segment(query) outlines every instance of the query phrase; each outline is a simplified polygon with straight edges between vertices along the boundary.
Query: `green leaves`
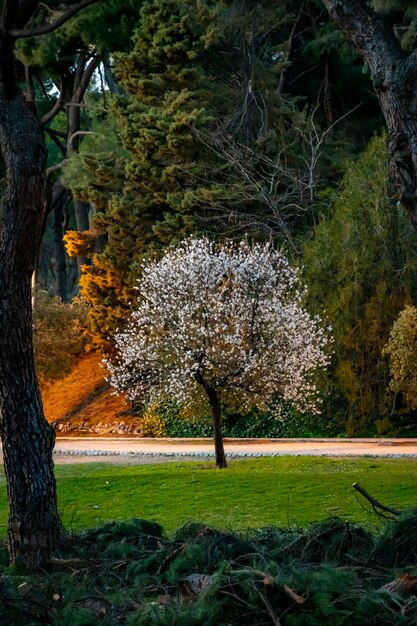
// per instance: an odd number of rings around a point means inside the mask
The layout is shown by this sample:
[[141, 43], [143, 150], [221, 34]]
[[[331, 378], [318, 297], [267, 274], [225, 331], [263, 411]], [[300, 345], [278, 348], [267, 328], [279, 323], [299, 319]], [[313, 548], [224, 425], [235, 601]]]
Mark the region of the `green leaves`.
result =
[[[331, 377], [333, 384], [341, 389], [347, 400], [352, 414], [351, 432], [364, 432], [380, 414], [384, 414], [385, 393], [388, 382], [387, 368], [381, 352], [388, 338], [392, 323], [414, 290], [416, 271], [414, 248], [416, 244], [416, 235], [396, 205], [396, 201], [388, 196], [385, 137], [373, 139], [366, 151], [356, 163], [349, 166], [340, 192], [335, 199], [333, 212], [319, 224], [311, 241], [306, 244], [304, 251], [304, 274], [310, 288], [310, 303], [320, 311], [324, 310], [333, 328], [334, 340], [334, 369]], [[342, 406], [333, 404], [331, 410], [341, 412]]]

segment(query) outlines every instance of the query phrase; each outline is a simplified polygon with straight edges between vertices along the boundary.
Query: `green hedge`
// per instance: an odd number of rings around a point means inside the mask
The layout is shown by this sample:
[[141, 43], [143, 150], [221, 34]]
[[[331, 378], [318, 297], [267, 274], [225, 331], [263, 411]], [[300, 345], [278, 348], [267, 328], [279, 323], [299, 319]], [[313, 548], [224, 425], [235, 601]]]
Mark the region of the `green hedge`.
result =
[[[279, 409], [265, 412], [260, 412], [256, 410], [246, 413], [241, 413], [224, 408], [223, 415], [223, 433], [225, 437], [279, 438], [288, 437], [336, 436], [343, 434], [343, 428], [323, 415], [300, 414], [289, 403], [278, 399], [275, 406]], [[144, 435], [154, 437], [211, 437], [213, 434], [212, 417], [207, 409], [200, 412], [191, 413], [175, 402], [170, 400], [164, 400], [146, 410], [144, 417]]]

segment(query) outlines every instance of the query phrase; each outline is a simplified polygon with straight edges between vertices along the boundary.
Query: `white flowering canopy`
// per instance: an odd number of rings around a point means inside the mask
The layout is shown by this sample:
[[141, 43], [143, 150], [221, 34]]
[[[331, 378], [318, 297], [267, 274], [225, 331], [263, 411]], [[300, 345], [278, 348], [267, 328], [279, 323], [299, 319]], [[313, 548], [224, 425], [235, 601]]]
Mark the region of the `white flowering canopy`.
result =
[[286, 258], [269, 244], [229, 243], [219, 245], [205, 238], [190, 238], [177, 247], [168, 250], [161, 259], [143, 264], [141, 277], [138, 281], [139, 305], [132, 313], [123, 332], [116, 334], [117, 359], [112, 363], [107, 363], [111, 375], [110, 382], [116, 389], [125, 391], [131, 400], [154, 401], [163, 394], [186, 404], [204, 395], [208, 387], [245, 408], [254, 406], [263, 407], [277, 392], [303, 410], [315, 410], [316, 390], [311, 378], [315, 371], [328, 365], [328, 357], [324, 350], [329, 339], [318, 318], [311, 317], [302, 305], [302, 292], [299, 287], [297, 270], [291, 268]]

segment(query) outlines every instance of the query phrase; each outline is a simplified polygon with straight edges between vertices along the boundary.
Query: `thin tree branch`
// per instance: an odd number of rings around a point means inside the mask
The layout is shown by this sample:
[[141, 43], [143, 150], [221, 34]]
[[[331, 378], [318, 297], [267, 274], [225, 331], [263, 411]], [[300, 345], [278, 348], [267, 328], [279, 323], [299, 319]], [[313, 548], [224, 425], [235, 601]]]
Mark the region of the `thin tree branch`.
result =
[[60, 150], [65, 157], [66, 155], [66, 147], [58, 138], [60, 134], [61, 133], [57, 132], [50, 128], [45, 128], [45, 130]]
[[65, 158], [64, 160], [57, 164], [46, 169], [46, 176], [49, 177], [55, 172], [59, 170], [66, 164], [67, 160]]
[[295, 41], [297, 34], [297, 30], [301, 21], [302, 17], [305, 7], [305, 2], [302, 2], [298, 11], [298, 13], [291, 30], [287, 45], [287, 49], [284, 60], [286, 65], [282, 69], [280, 75], [277, 91], [277, 96], [282, 96], [286, 83], [287, 76]]
[[42, 126], [43, 126], [49, 122], [62, 110], [64, 106], [65, 94], [65, 84], [61, 79], [60, 84], [60, 91], [59, 95], [52, 108], [46, 113], [41, 117], [40, 122]]
[[362, 487], [356, 482], [351, 486], [370, 502], [375, 512], [381, 515], [381, 514], [378, 510], [384, 511], [396, 516], [400, 515], [401, 511], [397, 509], [392, 508], [382, 504], [372, 496]]
[[76, 67], [74, 75], [73, 88], [73, 93], [76, 93], [79, 88], [82, 76], [84, 72], [88, 57], [87, 52], [84, 50], [79, 53]]
[[90, 135], [94, 135], [96, 133], [93, 131], [88, 131], [78, 130], [71, 135], [69, 139], [69, 143], [72, 144], [73, 139], [77, 137], [78, 136]]
[[50, 33], [56, 30], [74, 16], [87, 7], [98, 1], [99, 0], [81, 0], [83, 1], [75, 5], [59, 18], [53, 22], [44, 26], [31, 29], [11, 29], [8, 34], [12, 37], [16, 39], [38, 36]]
[[80, 79], [76, 92], [73, 97], [73, 102], [70, 104], [80, 103], [90, 83], [92, 76], [99, 65], [101, 61], [101, 55], [97, 55], [90, 59], [88, 64], [85, 68], [83, 73]]
[[36, 71], [34, 72], [34, 76], [38, 82], [39, 85], [45, 98], [46, 99], [53, 100], [53, 98], [50, 93], [48, 93], [47, 89], [46, 89], [42, 79]]
[[52, 132], [55, 136], [63, 139], [67, 139], [67, 133], [63, 131], [59, 131], [53, 128], [46, 129]]

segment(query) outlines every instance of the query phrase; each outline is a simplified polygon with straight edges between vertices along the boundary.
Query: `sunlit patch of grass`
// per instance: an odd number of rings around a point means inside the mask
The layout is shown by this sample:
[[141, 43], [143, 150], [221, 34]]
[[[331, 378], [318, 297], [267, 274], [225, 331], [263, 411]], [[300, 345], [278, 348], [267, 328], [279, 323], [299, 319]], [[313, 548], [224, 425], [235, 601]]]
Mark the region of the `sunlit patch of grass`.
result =
[[[94, 526], [109, 520], [123, 520], [138, 517], [158, 521], [169, 533], [188, 520], [198, 521], [224, 529], [248, 529], [271, 525], [303, 527], [309, 523], [333, 516], [352, 521], [375, 523], [375, 516], [363, 500], [352, 488], [352, 482], [359, 482], [376, 498], [393, 507], [401, 509], [415, 506], [417, 502], [417, 459], [406, 459], [281, 457], [268, 459], [251, 459], [231, 462], [228, 470], [206, 470], [213, 466], [205, 462], [123, 466], [103, 463], [57, 466], [56, 471], [60, 508], [65, 526], [73, 530]], [[0, 534], [5, 532], [7, 512], [4, 476], [0, 477]]]

